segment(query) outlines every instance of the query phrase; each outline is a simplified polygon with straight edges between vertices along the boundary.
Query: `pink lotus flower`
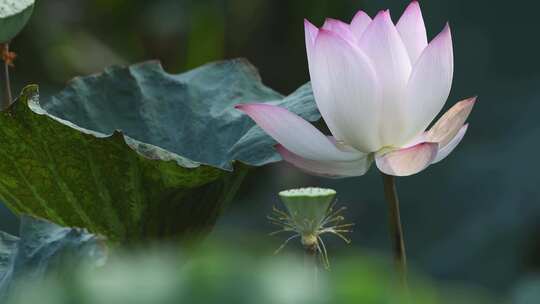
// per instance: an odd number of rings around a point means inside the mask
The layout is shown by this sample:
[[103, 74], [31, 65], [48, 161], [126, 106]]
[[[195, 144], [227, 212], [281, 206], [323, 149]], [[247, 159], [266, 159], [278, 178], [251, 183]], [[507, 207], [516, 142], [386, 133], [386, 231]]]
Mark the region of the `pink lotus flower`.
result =
[[467, 130], [466, 120], [475, 102], [475, 98], [466, 99], [456, 104], [436, 122], [430, 130], [425, 130], [442, 109], [449, 95], [453, 76], [453, 48], [449, 24], [428, 44], [423, 18], [418, 2], [414, 1], [408, 7], [395, 26], [388, 10], [379, 12], [373, 20], [363, 11], [359, 11], [350, 24], [329, 18], [320, 29], [305, 20], [306, 47], [312, 86], [317, 106], [333, 136], [326, 136], [305, 120], [283, 108], [261, 104], [243, 104], [236, 107], [248, 115], [279, 143], [276, 148], [285, 160], [297, 167], [312, 174], [333, 177], [347, 177], [364, 175], [374, 159], [379, 170], [388, 175], [405, 176], [420, 172], [431, 164], [441, 161], [459, 144]]

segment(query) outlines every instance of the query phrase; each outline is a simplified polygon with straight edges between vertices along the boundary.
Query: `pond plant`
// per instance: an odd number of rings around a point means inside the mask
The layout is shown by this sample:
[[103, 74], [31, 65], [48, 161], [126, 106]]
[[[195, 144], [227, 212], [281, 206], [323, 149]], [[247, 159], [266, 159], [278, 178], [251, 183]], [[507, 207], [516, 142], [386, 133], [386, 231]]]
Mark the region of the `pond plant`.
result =
[[[454, 63], [451, 32], [448, 24], [429, 43], [419, 3], [413, 0], [395, 25], [388, 10], [381, 11], [373, 18], [360, 10], [349, 24], [329, 17], [320, 28], [304, 20], [306, 53], [311, 81], [285, 96], [264, 85], [255, 67], [245, 59], [219, 60], [179, 74], [166, 72], [159, 62], [151, 61], [123, 67], [112, 66], [97, 74], [74, 78], [58, 93], [41, 96], [38, 85], [27, 85], [13, 103], [8, 70], [16, 55], [9, 51], [9, 42], [22, 30], [33, 12], [34, 0], [0, 0], [0, 41], [5, 69], [5, 101], [0, 120], [0, 200], [21, 218], [20, 236], [0, 233], [0, 301], [4, 301], [21, 280], [29, 278], [35, 283], [60, 265], [69, 269], [74, 264], [100, 268], [108, 265], [110, 251], [120, 248], [143, 248], [160, 240], [182, 247], [182, 251], [208, 234], [247, 176], [256, 168], [282, 160], [309, 174], [331, 178], [350, 178], [364, 175], [374, 162], [382, 176], [395, 260], [401, 286], [408, 290], [407, 261], [395, 178], [413, 175], [446, 158], [460, 143], [468, 129], [467, 119], [476, 101], [474, 97], [457, 102], [433, 124], [434, 119], [444, 107], [452, 86]], [[336, 190], [314, 187], [307, 187], [278, 192], [286, 210], [275, 208], [269, 220], [280, 228], [275, 233], [292, 233], [278, 250], [294, 239], [300, 240], [305, 252], [305, 265], [314, 266], [331, 266], [322, 235], [333, 234], [348, 243], [352, 224], [344, 222], [343, 207], [336, 207]], [[278, 271], [258, 265], [255, 281], [238, 274], [241, 263], [236, 256], [234, 269], [221, 259], [217, 260], [223, 272], [238, 275], [253, 289], [249, 299], [257, 298], [260, 286], [286, 286], [283, 274], [295, 278], [296, 271]], [[216, 274], [197, 265], [165, 259], [167, 263], [157, 263], [159, 269], [169, 268], [171, 281], [195, 286], [197, 279]], [[73, 285], [78, 293], [65, 296], [67, 288], [58, 288], [56, 279], [49, 286], [65, 299], [82, 299], [103, 280], [102, 274], [95, 277], [77, 268]], [[316, 280], [317, 293], [302, 295], [306, 303], [326, 303], [323, 280]], [[347, 280], [338, 278], [334, 286], [339, 296], [350, 292]], [[163, 288], [175, 299], [185, 299], [197, 289], [180, 294], [173, 288]], [[331, 134], [325, 134], [313, 125], [322, 117]], [[377, 290], [377, 298], [393, 301], [402, 294], [389, 295]], [[339, 267], [341, 278], [349, 278], [346, 263]], [[298, 280], [289, 286], [303, 286], [305, 275]], [[275, 300], [282, 290], [274, 288], [271, 298]], [[203, 288], [200, 297], [215, 295]], [[297, 260], [292, 263], [267, 263], [287, 267]], [[189, 253], [181, 257], [189, 261]]]
[[465, 122], [475, 104], [476, 98], [471, 98], [458, 102], [429, 129], [426, 129], [443, 107], [449, 95], [453, 76], [453, 50], [450, 28], [448, 24], [429, 44], [419, 4], [413, 0], [395, 26], [388, 10], [380, 11], [372, 20], [363, 10], [357, 13], [350, 24], [329, 18], [320, 29], [305, 20], [306, 47], [312, 86], [317, 106], [332, 135], [327, 136], [299, 116], [279, 106], [252, 103], [237, 106], [279, 143], [277, 150], [286, 161], [302, 170], [315, 175], [339, 178], [365, 175], [374, 160], [383, 177], [385, 196], [389, 204], [390, 223], [396, 260], [402, 280], [406, 286], [406, 256], [395, 181], [395, 176], [409, 176], [417, 173], [447, 157], [465, 136], [468, 126]]

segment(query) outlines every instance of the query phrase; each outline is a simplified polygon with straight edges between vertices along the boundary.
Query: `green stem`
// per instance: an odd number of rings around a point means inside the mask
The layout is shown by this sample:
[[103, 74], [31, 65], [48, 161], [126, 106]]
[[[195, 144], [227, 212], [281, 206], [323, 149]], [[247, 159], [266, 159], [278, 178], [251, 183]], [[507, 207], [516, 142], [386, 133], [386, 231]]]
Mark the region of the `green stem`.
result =
[[395, 177], [382, 173], [383, 179], [385, 197], [388, 203], [389, 209], [389, 217], [390, 231], [393, 243], [394, 258], [401, 283], [404, 288], [408, 287], [407, 278], [407, 265], [405, 245], [400, 217], [399, 200], [395, 183]]
[[312, 272], [313, 274], [313, 288], [317, 288], [316, 287], [318, 283], [318, 254], [316, 246], [304, 246], [304, 266], [306, 270], [306, 273]]
[[[9, 62], [4, 58], [4, 69], [5, 97], [3, 109], [8, 109], [10, 106], [12, 102], [12, 96], [11, 85], [9, 69]], [[3, 46], [3, 54], [9, 54], [9, 43], [5, 43]]]

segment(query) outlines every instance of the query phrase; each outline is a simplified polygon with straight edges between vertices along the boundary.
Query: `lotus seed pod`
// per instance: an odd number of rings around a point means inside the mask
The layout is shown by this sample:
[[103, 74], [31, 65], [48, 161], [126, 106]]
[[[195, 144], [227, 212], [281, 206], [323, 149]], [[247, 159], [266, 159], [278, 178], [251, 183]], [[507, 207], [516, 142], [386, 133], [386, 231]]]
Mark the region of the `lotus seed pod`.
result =
[[0, 0], [0, 43], [6, 43], [13, 39], [24, 27], [32, 14], [35, 0]]
[[343, 224], [344, 218], [341, 213], [347, 208], [343, 207], [336, 209], [332, 205], [336, 195], [336, 191], [331, 189], [315, 188], [307, 188], [293, 189], [279, 192], [279, 197], [287, 208], [287, 212], [282, 211], [275, 207], [273, 209], [273, 214], [268, 217], [271, 223], [280, 227], [280, 229], [271, 233], [273, 235], [284, 232], [294, 233], [276, 250], [276, 253], [280, 252], [291, 239], [300, 238], [301, 242], [304, 247], [306, 254], [312, 257], [319, 256], [325, 268], [329, 269], [329, 262], [327, 250], [321, 235], [328, 234], [333, 234], [339, 237], [347, 243], [352, 241], [343, 234], [351, 232], [352, 223], [347, 223]]
[[288, 190], [280, 192], [279, 196], [289, 212], [291, 218], [297, 227], [301, 230], [303, 235], [312, 234], [320, 228], [322, 222], [327, 215], [327, 211], [336, 196], [336, 191], [331, 189], [315, 188], [304, 188]]

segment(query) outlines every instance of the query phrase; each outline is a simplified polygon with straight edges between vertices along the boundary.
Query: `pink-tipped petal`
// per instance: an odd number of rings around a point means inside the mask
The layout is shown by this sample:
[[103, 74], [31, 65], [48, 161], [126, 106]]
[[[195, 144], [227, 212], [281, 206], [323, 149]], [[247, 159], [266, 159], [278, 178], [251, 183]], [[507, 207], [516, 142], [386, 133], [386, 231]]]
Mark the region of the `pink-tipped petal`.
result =
[[341, 178], [359, 176], [364, 175], [370, 167], [372, 159], [368, 154], [359, 155], [359, 159], [348, 161], [316, 161], [304, 158], [288, 150], [281, 145], [277, 145], [276, 149], [285, 161], [305, 172], [313, 175], [334, 178]]
[[392, 22], [389, 11], [381, 11], [373, 20], [365, 31], [359, 41], [359, 45], [361, 49], [372, 61], [376, 69], [376, 74], [380, 84], [382, 93], [381, 100], [381, 119], [379, 127], [379, 133], [383, 145], [401, 145], [410, 139], [403, 136], [401, 130], [405, 127], [402, 110], [403, 95], [409, 77], [411, 72], [411, 63], [406, 49], [397, 30]]
[[366, 153], [376, 151], [380, 148], [377, 129], [378, 125], [380, 107], [379, 98], [379, 88], [374, 69], [368, 57], [360, 51], [358, 47], [349, 43], [333, 32], [321, 29], [316, 40], [313, 62], [310, 66], [310, 72], [315, 99], [321, 113], [332, 133], [337, 139], [342, 140], [356, 149]]
[[322, 27], [322, 29], [332, 32], [336, 34], [342, 38], [350, 43], [356, 44], [357, 40], [350, 27], [349, 24], [339, 20], [330, 18], [327, 18], [324, 23]]
[[441, 161], [449, 155], [457, 146], [461, 141], [466, 133], [468, 128], [468, 124], [466, 124], [461, 127], [457, 133], [444, 147], [440, 148], [435, 158], [432, 163], [436, 163]]
[[396, 26], [399, 33], [408, 52], [412, 64], [414, 64], [428, 44], [426, 30], [420, 6], [417, 1], [412, 1], [409, 5], [401, 17]]
[[357, 39], [360, 39], [363, 34], [369, 25], [372, 21], [372, 20], [364, 11], [360, 10], [356, 14], [351, 22], [350, 26], [351, 30]]
[[405, 102], [404, 102], [406, 113], [405, 117], [408, 119], [407, 128], [404, 132], [411, 137], [425, 130], [431, 122], [442, 109], [449, 95], [451, 87], [453, 75], [453, 53], [451, 33], [448, 25], [446, 25], [442, 32], [435, 38], [431, 42], [423, 52], [413, 69], [407, 88]]
[[476, 101], [476, 97], [472, 97], [461, 101], [457, 103], [446, 112], [434, 125], [426, 134], [428, 141], [439, 143], [440, 147], [444, 147], [453, 139], [463, 126], [468, 117], [469, 116]]
[[311, 46], [313, 45], [317, 36], [319, 29], [310, 22], [309, 20], [305, 19], [304, 20], [305, 36], [306, 40], [306, 44], [310, 45]]
[[321, 160], [343, 160], [347, 161], [357, 159], [357, 154], [340, 151], [330, 140], [311, 124], [302, 118], [284, 108], [266, 104], [259, 104], [253, 103], [237, 105], [236, 108], [248, 115], [267, 133], [278, 142], [292, 152], [308, 159]]
[[376, 155], [376, 164], [380, 171], [386, 174], [396, 176], [407, 176], [415, 174], [423, 170], [431, 164], [435, 158], [439, 149], [438, 148], [438, 144], [434, 143], [424, 142], [411, 147], [393, 151], [380, 155]]
[[306, 19], [304, 19], [305, 36], [306, 52], [308, 57], [308, 63], [312, 61], [310, 59], [309, 61], [309, 57], [312, 56], [315, 40], [318, 34], [319, 29], [316, 27]]

